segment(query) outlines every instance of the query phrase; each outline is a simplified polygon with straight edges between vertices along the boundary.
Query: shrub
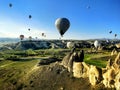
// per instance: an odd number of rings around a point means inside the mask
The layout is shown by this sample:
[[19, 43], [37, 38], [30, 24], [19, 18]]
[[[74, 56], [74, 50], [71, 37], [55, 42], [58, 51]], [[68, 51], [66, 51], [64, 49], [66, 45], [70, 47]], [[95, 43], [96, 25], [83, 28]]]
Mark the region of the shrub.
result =
[[5, 60], [11, 60], [16, 61], [20, 60], [20, 57], [16, 55], [5, 55], [3, 56]]
[[28, 56], [33, 56], [37, 55], [37, 53], [31, 49], [27, 49], [29, 50], [26, 50], [25, 54]]

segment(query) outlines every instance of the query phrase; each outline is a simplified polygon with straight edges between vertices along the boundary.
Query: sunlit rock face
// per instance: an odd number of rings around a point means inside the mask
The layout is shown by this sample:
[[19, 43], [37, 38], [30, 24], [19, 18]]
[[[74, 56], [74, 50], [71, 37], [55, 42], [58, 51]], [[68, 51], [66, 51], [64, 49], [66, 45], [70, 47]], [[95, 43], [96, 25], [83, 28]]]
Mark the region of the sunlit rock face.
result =
[[109, 59], [106, 66], [106, 70], [107, 70], [111, 68], [113, 63], [112, 59]]
[[62, 63], [62, 65], [66, 68], [68, 68], [68, 64], [71, 57], [73, 53], [69, 53], [63, 58]]
[[106, 88], [114, 88], [114, 86], [115, 80], [114, 82], [115, 77], [115, 73], [114, 69], [108, 69], [103, 75], [103, 84], [104, 84]]
[[106, 88], [116, 88], [116, 90], [120, 90], [120, 54], [119, 52], [114, 61], [115, 62], [111, 62], [109, 59], [108, 64], [106, 67], [106, 69], [107, 69], [105, 73], [103, 73], [103, 84], [104, 84]]
[[63, 58], [62, 63], [62, 65], [67, 68], [69, 72], [72, 72], [73, 70], [73, 61], [76, 61], [74, 60], [78, 58], [78, 54], [76, 52], [72, 52], [68, 54]]
[[72, 72], [73, 70], [73, 62], [75, 59], [75, 57], [76, 53], [73, 53], [70, 58], [68, 62], [68, 66], [67, 67], [69, 72]]
[[120, 71], [119, 71], [115, 78], [115, 86], [116, 90], [120, 90]]
[[101, 82], [102, 78], [102, 69], [99, 68], [95, 66], [91, 65], [89, 71], [89, 80], [91, 84], [91, 85], [95, 86], [97, 84]]
[[73, 62], [73, 76], [77, 78], [84, 77], [82, 78], [88, 77], [89, 73], [89, 67], [86, 63], [82, 62]]
[[119, 43], [115, 45], [117, 48], [120, 48], [120, 43]]
[[120, 67], [120, 52], [119, 52], [116, 58], [115, 59], [114, 65], [115, 63], [118, 67], [119, 69]]
[[118, 53], [116, 49], [115, 49], [113, 49], [111, 53], [111, 56], [119, 54]]
[[67, 68], [69, 72], [72, 72], [73, 76], [73, 77], [78, 78], [88, 78], [91, 85], [94, 86], [95, 86], [101, 83], [102, 84], [103, 84], [105, 88], [115, 88], [116, 90], [120, 90], [120, 53], [118, 53], [118, 54], [114, 60], [109, 59], [106, 68], [100, 68], [96, 66], [87, 64], [86, 63], [82, 61], [83, 62], [79, 62], [79, 60], [80, 58], [78, 53], [76, 52], [72, 52], [65, 56], [62, 62], [62, 65]]

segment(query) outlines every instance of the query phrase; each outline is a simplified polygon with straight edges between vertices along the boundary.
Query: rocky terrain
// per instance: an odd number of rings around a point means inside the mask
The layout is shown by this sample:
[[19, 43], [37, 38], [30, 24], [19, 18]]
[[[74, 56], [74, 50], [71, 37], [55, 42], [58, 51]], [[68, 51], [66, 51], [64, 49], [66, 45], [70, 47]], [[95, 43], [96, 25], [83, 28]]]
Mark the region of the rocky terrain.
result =
[[[22, 83], [20, 89], [25, 90], [111, 90], [115, 89], [116, 90], [120, 90], [120, 70], [119, 65], [120, 67], [120, 54], [118, 51], [116, 58], [114, 59], [110, 58], [106, 67], [104, 68], [100, 68], [96, 66], [87, 64], [83, 61], [79, 61], [81, 56], [79, 56], [80, 54], [77, 56], [76, 52], [70, 52], [64, 57], [62, 61], [58, 60], [55, 59], [57, 58], [49, 59], [45, 60], [47, 61], [40, 61], [40, 63], [35, 67], [37, 67], [35, 71], [26, 77], [24, 77], [24, 79], [25, 81], [23, 85]], [[116, 54], [115, 52], [114, 54]], [[77, 59], [79, 60], [76, 60]]]
[[[106, 44], [106, 42], [102, 41], [101, 40], [102, 47], [97, 48], [102, 52], [92, 51], [91, 46], [93, 49], [93, 44], [92, 46], [93, 41], [71, 41], [72, 43], [67, 47], [67, 42], [71, 42], [69, 41], [65, 41], [57, 40], [59, 41], [53, 40], [49, 40], [45, 41], [22, 41], [17, 43], [11, 44], [7, 44], [0, 48], [1, 51], [4, 51], [8, 50], [9, 51], [6, 56], [9, 54], [13, 56], [13, 54], [17, 55], [19, 56], [19, 52], [23, 53], [24, 54], [28, 51], [32, 51], [32, 52], [36, 53], [38, 53], [33, 56], [25, 56], [27, 57], [21, 55], [21, 57], [19, 61], [9, 61], [12, 60], [10, 56], [10, 60], [2, 60], [2, 56], [1, 57], [1, 64], [0, 68], [1, 78], [3, 78], [0, 82], [3, 86], [0, 85], [0, 89], [3, 90], [109, 90], [113, 89], [120, 90], [120, 81], [119, 83], [120, 75], [120, 62], [120, 58], [119, 47], [116, 47], [116, 45], [111, 43], [110, 44]], [[104, 62], [105, 64], [107, 61], [107, 67], [106, 64], [102, 68], [98, 67], [97, 63], [89, 64], [85, 62], [84, 61], [84, 55], [86, 59], [87, 62], [88, 58], [92, 57], [90, 63], [94, 60], [98, 62], [99, 60]], [[69, 48], [67, 52], [64, 53], [63, 48], [68, 48]], [[16, 51], [14, 52], [10, 52], [13, 50], [21, 50], [16, 53]], [[1, 52], [1, 55], [6, 54], [6, 52], [3, 53]], [[62, 58], [57, 58], [63, 54]], [[112, 50], [113, 48], [113, 50], [110, 55], [110, 51]], [[46, 55], [42, 54], [43, 52], [47, 54]], [[54, 57], [55, 55], [54, 56], [55, 52], [57, 57]], [[75, 45], [77, 48], [76, 50], [74, 47]], [[63, 49], [59, 51], [59, 48]], [[33, 49], [33, 51], [32, 50], [27, 50], [28, 49]], [[34, 51], [38, 49], [41, 49], [37, 51]], [[99, 59], [100, 55], [102, 57]], [[25, 52], [22, 50], [26, 50], [26, 51]], [[106, 54], [106, 58], [105, 56], [104, 54]], [[21, 74], [21, 76], [18, 75]], [[44, 49], [43, 51], [41, 50]], [[80, 50], [83, 49], [85, 50]], [[94, 55], [93, 57], [91, 56]]]
[[[7, 43], [3, 45], [4, 40], [0, 42], [3, 44], [0, 44], [1, 46], [0, 48], [1, 52], [3, 50], [24, 50], [31, 49], [35, 50], [40, 49], [48, 49], [53, 48], [51, 49], [64, 48], [73, 48], [75, 46], [77, 48], [90, 48], [94, 47], [94, 40], [27, 40], [19, 41], [15, 40], [17, 41], [13, 43], [11, 42], [12, 43]], [[104, 40], [99, 40], [100, 44], [101, 42], [101, 47], [97, 48], [100, 49], [105, 49], [103, 50], [107, 49], [111, 49], [112, 50], [114, 48], [119, 48], [120, 44], [119, 44], [120, 42], [119, 41], [115, 41], [107, 42]], [[115, 44], [116, 43], [118, 44]]]
[[[113, 54], [111, 55], [117, 54], [117, 55], [115, 59], [111, 59], [111, 57], [108, 61], [108, 63], [106, 67], [107, 68], [100, 68], [96, 66], [92, 65], [89, 65], [84, 62], [79, 61], [79, 60], [81, 57], [80, 58], [78, 54], [77, 56], [77, 52], [75, 52], [71, 54], [71, 53], [63, 59], [62, 64], [64, 67], [68, 69], [68, 71], [72, 73], [73, 75], [73, 77], [78, 78], [88, 78], [88, 80], [90, 84], [92, 87], [93, 88], [96, 90], [97, 90], [98, 87], [103, 90], [104, 89], [113, 89], [120, 90], [120, 75], [119, 77], [120, 73], [120, 53], [116, 52], [118, 51], [113, 50], [111, 54]], [[76, 60], [76, 59], [78, 59], [77, 63]]]

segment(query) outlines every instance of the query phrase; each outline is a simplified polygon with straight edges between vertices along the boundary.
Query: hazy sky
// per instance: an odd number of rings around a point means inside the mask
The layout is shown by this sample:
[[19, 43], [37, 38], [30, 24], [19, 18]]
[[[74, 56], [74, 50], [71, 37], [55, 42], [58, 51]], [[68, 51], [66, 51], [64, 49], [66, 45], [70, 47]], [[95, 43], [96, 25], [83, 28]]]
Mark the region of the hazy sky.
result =
[[[24, 34], [26, 38], [30, 36], [35, 37], [41, 38], [45, 38], [45, 37], [41, 37], [41, 33], [45, 33], [46, 34], [46, 39], [58, 39], [60, 36], [55, 26], [55, 20], [58, 18], [63, 17], [68, 18], [71, 24], [69, 29], [68, 30], [64, 35], [63, 39], [84, 39], [103, 38], [114, 38], [114, 34], [118, 34], [117, 38], [119, 38], [120, 40], [120, 0], [0, 0], [0, 37], [19, 37], [20, 34]], [[10, 9], [9, 4], [10, 2], [13, 5]], [[108, 34], [110, 30], [113, 30], [112, 34]], [[32, 19], [27, 18], [30, 15], [32, 15]], [[28, 31], [28, 29], [29, 28], [32, 30]]]

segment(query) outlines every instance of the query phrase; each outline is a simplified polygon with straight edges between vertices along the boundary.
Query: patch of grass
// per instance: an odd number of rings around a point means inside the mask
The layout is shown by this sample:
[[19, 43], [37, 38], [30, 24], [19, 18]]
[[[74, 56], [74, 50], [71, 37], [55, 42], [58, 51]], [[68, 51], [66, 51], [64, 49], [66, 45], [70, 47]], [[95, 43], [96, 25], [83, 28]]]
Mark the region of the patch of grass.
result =
[[48, 56], [53, 57], [55, 57], [60, 59], [61, 58], [62, 59], [65, 55], [65, 54], [71, 50], [67, 49], [41, 49], [39, 50], [35, 50], [36, 53], [42, 57], [50, 57]]
[[20, 56], [16, 55], [5, 55], [3, 56], [5, 60], [11, 60], [16, 61], [20, 60]]
[[89, 64], [97, 66], [101, 68], [102, 68], [106, 67], [107, 63], [107, 61], [110, 57], [109, 54], [86, 54], [85, 56], [85, 60], [84, 61]]

